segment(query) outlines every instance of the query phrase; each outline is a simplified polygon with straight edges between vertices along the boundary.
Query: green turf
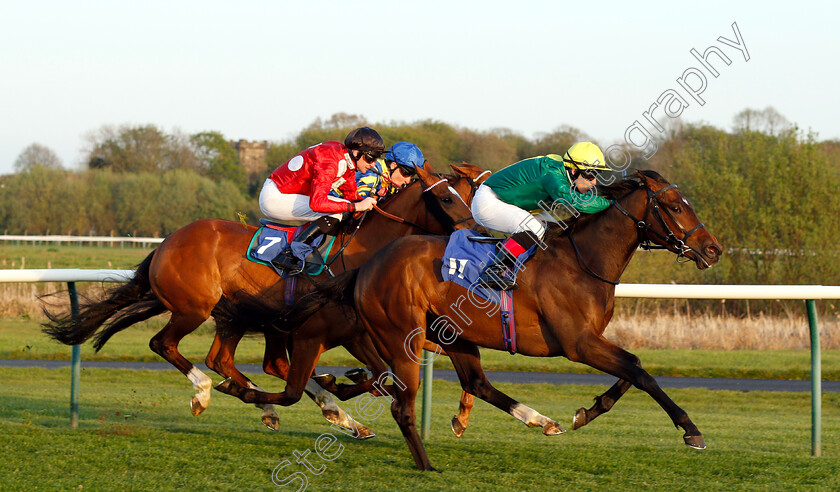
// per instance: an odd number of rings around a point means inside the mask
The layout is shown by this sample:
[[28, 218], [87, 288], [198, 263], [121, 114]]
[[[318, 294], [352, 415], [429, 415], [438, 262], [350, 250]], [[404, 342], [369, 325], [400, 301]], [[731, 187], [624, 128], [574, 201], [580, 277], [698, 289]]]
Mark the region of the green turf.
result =
[[26, 269], [53, 268], [123, 269], [132, 269], [144, 259], [154, 248], [116, 247], [103, 246], [99, 247], [51, 244], [47, 245], [15, 245], [0, 242], [0, 267], [5, 269], [20, 268], [22, 263]]
[[[456, 439], [447, 427], [460, 391], [455, 384], [435, 382], [431, 439], [426, 444], [430, 459], [441, 473], [416, 472], [404, 441], [387, 410], [368, 423], [378, 437], [359, 443], [330, 428], [319, 416], [319, 410], [308, 401], [280, 410], [282, 430], [273, 434], [258, 422], [259, 411], [215, 392], [209, 409], [199, 417], [191, 417], [187, 403], [193, 392], [189, 383], [177, 372], [86, 369], [82, 375], [80, 428], [68, 429], [69, 370], [0, 368], [0, 445], [4, 451], [0, 488], [14, 490], [117, 490], [272, 490], [271, 471], [286, 459], [292, 464], [278, 473], [281, 479], [296, 471], [308, 475], [310, 490], [599, 490], [771, 490], [781, 489], [836, 490], [840, 487], [840, 394], [828, 393], [823, 396], [823, 457], [810, 457], [810, 402], [808, 393], [731, 392], [696, 389], [669, 390], [669, 395], [688, 412], [705, 436], [709, 448], [703, 452], [687, 448], [663, 411], [646, 395], [633, 388], [612, 411], [580, 430], [549, 438], [483, 402], [477, 402], [470, 426], [463, 438]], [[500, 389], [567, 426], [575, 409], [586, 404], [605, 387], [499, 384]], [[328, 452], [342, 451], [334, 461], [324, 462], [312, 452], [309, 457], [313, 467], [325, 467], [318, 476], [295, 462], [293, 451], [312, 450], [318, 436], [330, 433], [338, 440]], [[274, 390], [278, 384], [260, 376], [257, 383]], [[342, 405], [353, 413], [353, 400]]]
[[[632, 351], [641, 358], [643, 366], [654, 376], [734, 377], [781, 379], [810, 379], [810, 350], [746, 351], [668, 350], [645, 349]], [[26, 319], [0, 319], [0, 359], [37, 359], [70, 360], [70, 348], [52, 341], [42, 334], [38, 322]], [[134, 326], [114, 336], [99, 353], [95, 353], [89, 343], [82, 346], [82, 359], [91, 360], [163, 361], [148, 348], [149, 339], [160, 329], [166, 317]], [[483, 365], [486, 370], [499, 370], [594, 373], [598, 371], [581, 364], [571, 362], [564, 358], [536, 358], [510, 355], [502, 351], [483, 350]], [[182, 340], [179, 349], [189, 360], [202, 363], [210, 347], [214, 333], [212, 325], [208, 324]], [[237, 363], [262, 363], [264, 345], [261, 339], [248, 337], [241, 342], [237, 350]], [[840, 350], [824, 350], [821, 355], [823, 380], [840, 380]], [[360, 364], [341, 347], [323, 354], [319, 365], [354, 366]], [[453, 368], [447, 358], [440, 357], [434, 367]]]

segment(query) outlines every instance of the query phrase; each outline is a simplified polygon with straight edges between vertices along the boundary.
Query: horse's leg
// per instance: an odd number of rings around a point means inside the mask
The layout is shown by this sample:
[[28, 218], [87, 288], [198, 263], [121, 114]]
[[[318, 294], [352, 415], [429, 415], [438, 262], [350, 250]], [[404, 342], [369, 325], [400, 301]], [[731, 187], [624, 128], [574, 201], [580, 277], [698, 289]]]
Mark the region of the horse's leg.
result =
[[286, 378], [286, 387], [282, 393], [273, 393], [261, 391], [245, 387], [232, 379], [227, 379], [215, 387], [219, 390], [237, 397], [246, 403], [267, 403], [278, 404], [282, 406], [289, 406], [299, 401], [304, 392], [307, 382], [311, 376], [319, 356], [323, 351], [323, 346], [309, 340], [305, 343], [298, 343], [292, 355], [291, 363]]
[[[398, 424], [418, 468], [424, 471], [434, 471], [417, 430], [416, 424], [415, 401], [420, 382], [418, 364], [414, 361], [409, 359], [403, 354], [398, 354], [399, 358], [391, 363], [394, 373], [395, 380], [403, 383], [394, 385], [396, 397], [392, 402], [391, 409], [392, 415]], [[416, 357], [421, 355], [417, 349]]]
[[[368, 378], [366, 374], [357, 376], [353, 385], [343, 384], [337, 384], [334, 376], [327, 374], [313, 378], [323, 388], [336, 396], [343, 401], [368, 392], [376, 396], [383, 396], [383, 392], [391, 395], [391, 385], [378, 386], [376, 378]], [[343, 345], [349, 353], [371, 369], [373, 374], [381, 374], [387, 371], [387, 366], [380, 358], [367, 333], [363, 332]]]
[[586, 332], [578, 341], [574, 358], [570, 357], [573, 361], [581, 362], [630, 382], [635, 386], [649, 394], [667, 413], [675, 425], [682, 428], [685, 432], [683, 437], [686, 444], [691, 447], [698, 449], [705, 449], [705, 442], [700, 432], [685, 412], [670, 399], [651, 376], [641, 367], [638, 357], [616, 346], [601, 336], [591, 332]]
[[304, 392], [321, 408], [323, 416], [329, 421], [338, 426], [352, 431], [352, 436], [358, 439], [366, 439], [376, 435], [363, 425], [356, 422], [337, 406], [332, 396], [310, 378], [320, 355], [324, 350], [324, 337], [298, 342], [291, 353], [292, 359], [291, 364], [287, 362], [286, 349], [288, 340], [286, 335], [266, 335], [266, 349], [264, 359], [264, 371], [285, 379], [287, 383], [283, 393], [267, 393], [259, 388], [246, 386], [232, 379], [225, 380], [215, 387], [219, 391], [236, 396], [246, 403], [290, 405], [298, 401]]
[[452, 418], [451, 423], [451, 428], [456, 437], [462, 437], [469, 423], [469, 417], [474, 404], [474, 396], [463, 390], [459, 404], [459, 413]]
[[[245, 387], [261, 390], [259, 387], [237, 369], [234, 364], [234, 354], [242, 335], [238, 336], [234, 335], [226, 337], [221, 337], [217, 332], [204, 363], [212, 370], [220, 375], [224, 378], [231, 378], [239, 384]], [[279, 416], [273, 406], [269, 404], [258, 404], [255, 406], [263, 410], [261, 418], [262, 423], [271, 430], [278, 431], [280, 427], [279, 424]]]
[[177, 345], [186, 334], [193, 332], [208, 317], [197, 313], [185, 313], [173, 312], [169, 321], [160, 332], [151, 339], [149, 344], [151, 349], [181, 371], [191, 381], [196, 392], [190, 403], [192, 414], [196, 416], [203, 412], [208, 406], [210, 400], [212, 380], [178, 352]]
[[576, 413], [573, 420], [573, 430], [576, 430], [587, 424], [600, 415], [609, 411], [618, 400], [633, 384], [628, 381], [620, 379], [607, 391], [601, 395], [595, 398], [595, 403], [590, 409], [580, 408]]
[[565, 429], [555, 421], [511, 398], [494, 387], [487, 379], [480, 362], [480, 355], [476, 345], [462, 339], [458, 339], [447, 347], [447, 352], [452, 361], [464, 391], [482, 399], [513, 416], [529, 427], [541, 427], [545, 435], [556, 435], [564, 433]]
[[[319, 385], [314, 379], [310, 378], [306, 382], [304, 389], [305, 394], [316, 403], [321, 410], [322, 414], [326, 420], [335, 425], [351, 431], [353, 437], [362, 440], [376, 436], [370, 429], [351, 418], [343, 409], [339, 407], [330, 393]], [[283, 353], [282, 361], [274, 360], [272, 363], [275, 369], [279, 368], [278, 363], [285, 366], [285, 372], [281, 378], [286, 380], [290, 367], [286, 357], [287, 336], [281, 336], [274, 335], [271, 340], [266, 336], [266, 355], [267, 359], [270, 348], [272, 356]], [[329, 320], [321, 321], [325, 333], [327, 333]], [[309, 323], [314, 323], [316, 319], [322, 319], [314, 316]], [[294, 350], [290, 350], [294, 360]]]
[[[425, 341], [424, 334], [410, 339], [409, 346], [400, 334], [394, 330], [373, 330], [369, 321], [362, 316], [365, 331], [370, 334], [377, 351], [392, 369], [394, 382], [392, 390], [395, 394], [391, 407], [391, 412], [405, 439], [417, 467], [424, 471], [434, 471], [417, 430], [416, 424], [415, 401], [420, 382], [418, 361]], [[413, 318], [408, 316], [397, 322], [406, 326], [425, 326], [425, 313]], [[384, 323], [395, 322], [392, 320], [384, 321]], [[374, 374], [377, 379], [382, 375]]]
[[[470, 414], [474, 405], [474, 396], [466, 391], [462, 391], [462, 393], [459, 404], [459, 412], [451, 419], [451, 428], [456, 437], [462, 437], [469, 423]], [[428, 351], [448, 356], [441, 346], [429, 340], [425, 340], [424, 349]]]

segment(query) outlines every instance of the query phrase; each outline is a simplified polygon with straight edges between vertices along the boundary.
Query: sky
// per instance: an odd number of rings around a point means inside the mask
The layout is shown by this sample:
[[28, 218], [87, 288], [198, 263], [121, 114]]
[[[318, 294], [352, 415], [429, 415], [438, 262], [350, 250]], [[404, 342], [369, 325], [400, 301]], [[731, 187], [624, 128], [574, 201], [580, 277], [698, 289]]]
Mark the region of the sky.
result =
[[[761, 109], [771, 106], [803, 130], [816, 132], [819, 139], [840, 138], [840, 67], [839, 4], [828, 2], [678, 2], [440, 1], [406, 2], [156, 1], [3, 1], [0, 20], [0, 174], [12, 172], [15, 159], [31, 143], [41, 143], [56, 152], [67, 168], [80, 168], [89, 135], [104, 125], [151, 124], [169, 132], [219, 131], [230, 139], [285, 141], [316, 120], [340, 112], [363, 115], [372, 123], [409, 122], [431, 119], [475, 130], [506, 128], [531, 138], [566, 124], [577, 127], [603, 145], [623, 141], [628, 128], [638, 120], [652, 135], [656, 130], [643, 114], [669, 88], [685, 99], [680, 118], [731, 130], [733, 115], [746, 108]], [[713, 77], [689, 51], [703, 52], [715, 45], [732, 61], [728, 66], [714, 54], [708, 59], [720, 75]], [[694, 99], [677, 79], [697, 90], [703, 83], [692, 67], [705, 77], [706, 88]], [[726, 45], [719, 36], [736, 42], [735, 23], [745, 50]], [[658, 122], [669, 120], [659, 107]]]

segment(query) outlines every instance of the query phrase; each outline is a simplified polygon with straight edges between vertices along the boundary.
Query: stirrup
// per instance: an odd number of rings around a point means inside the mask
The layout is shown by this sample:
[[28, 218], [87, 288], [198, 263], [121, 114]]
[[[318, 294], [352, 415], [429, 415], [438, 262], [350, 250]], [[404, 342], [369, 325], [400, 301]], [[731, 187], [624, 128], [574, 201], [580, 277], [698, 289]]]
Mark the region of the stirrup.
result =
[[293, 255], [290, 249], [286, 249], [280, 253], [277, 257], [272, 260], [271, 264], [276, 267], [287, 271], [288, 275], [297, 275], [304, 271], [305, 262]]
[[479, 286], [499, 290], [514, 290], [518, 289], [518, 285], [514, 280], [502, 277], [506, 266], [497, 263], [489, 266], [478, 278]]

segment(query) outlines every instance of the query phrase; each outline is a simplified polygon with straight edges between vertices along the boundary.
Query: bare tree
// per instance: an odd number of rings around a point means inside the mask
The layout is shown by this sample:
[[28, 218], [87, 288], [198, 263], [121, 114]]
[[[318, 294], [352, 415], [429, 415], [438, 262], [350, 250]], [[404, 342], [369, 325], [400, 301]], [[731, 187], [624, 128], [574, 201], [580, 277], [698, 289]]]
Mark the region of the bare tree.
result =
[[154, 125], [124, 125], [116, 127], [106, 125], [87, 136], [88, 147], [86, 160], [90, 169], [106, 168], [122, 172], [146, 172], [182, 168], [197, 168], [200, 163], [194, 154], [189, 140], [189, 136], [177, 130], [170, 135]]
[[771, 106], [761, 110], [755, 110], [748, 107], [734, 116], [733, 123], [736, 131], [752, 131], [763, 132], [772, 135], [778, 135], [790, 129], [792, 125], [789, 120]]
[[14, 163], [14, 168], [16, 172], [24, 172], [36, 166], [40, 166], [52, 169], [62, 169], [63, 167], [61, 160], [53, 150], [39, 143], [32, 143], [22, 151]]

